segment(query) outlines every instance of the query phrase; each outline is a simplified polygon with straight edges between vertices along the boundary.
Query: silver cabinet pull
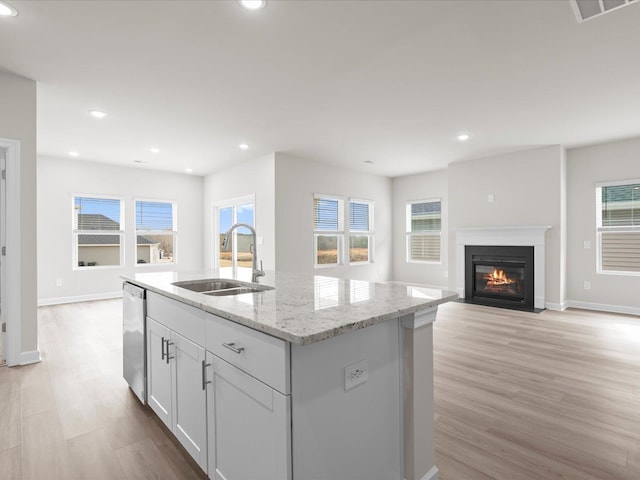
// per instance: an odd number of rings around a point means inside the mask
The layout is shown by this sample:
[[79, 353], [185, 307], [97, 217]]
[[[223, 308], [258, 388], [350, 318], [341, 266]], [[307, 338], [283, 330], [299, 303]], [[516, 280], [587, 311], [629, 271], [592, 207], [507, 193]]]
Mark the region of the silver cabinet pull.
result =
[[165, 350], [165, 338], [163, 337], [161, 338], [162, 352], [162, 360], [165, 360], [166, 355]]
[[212, 363], [206, 363], [205, 360], [202, 360], [202, 390], [206, 390], [206, 385], [213, 382], [206, 380], [206, 368], [212, 365], [210, 364]]
[[174, 342], [170, 342], [169, 340], [166, 340], [166, 362], [168, 365], [170, 360], [175, 358], [175, 356], [170, 356], [169, 347], [170, 345], [174, 345]]
[[222, 346], [232, 351], [237, 354], [241, 354], [245, 349], [244, 347], [239, 347], [233, 342], [229, 343], [222, 343]]

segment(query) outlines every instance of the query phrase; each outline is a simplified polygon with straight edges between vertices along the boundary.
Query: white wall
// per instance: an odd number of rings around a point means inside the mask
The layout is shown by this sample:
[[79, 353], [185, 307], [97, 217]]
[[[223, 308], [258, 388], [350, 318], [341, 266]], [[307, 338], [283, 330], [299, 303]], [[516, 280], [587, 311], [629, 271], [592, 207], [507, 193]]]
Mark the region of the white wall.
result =
[[0, 138], [20, 141], [20, 246], [21, 250], [20, 267], [21, 278], [20, 283], [20, 322], [21, 342], [20, 349], [22, 353], [35, 352], [37, 348], [37, 317], [35, 284], [37, 280], [36, 259], [36, 94], [36, 83], [31, 80], [0, 71]]
[[[203, 177], [160, 172], [140, 168], [115, 166], [68, 159], [38, 158], [38, 195], [38, 302], [42, 304], [97, 298], [118, 294], [121, 290], [121, 274], [170, 270], [188, 271], [202, 269], [203, 235], [202, 219]], [[97, 194], [121, 197], [125, 202], [125, 267], [73, 270], [72, 265], [73, 252], [72, 235], [72, 198], [74, 194], [89, 195]], [[173, 265], [135, 265], [135, 198], [175, 201], [177, 205], [177, 263]], [[56, 279], [62, 279], [63, 286], [56, 287]]]
[[[388, 178], [301, 159], [279, 153], [275, 153], [275, 181], [276, 265], [278, 270], [313, 275], [323, 275], [375, 281], [384, 281], [391, 278], [392, 235], [391, 221], [392, 189], [392, 181]], [[374, 201], [375, 250], [373, 264], [346, 265], [314, 269], [313, 214], [313, 193], [333, 195], [344, 197], [346, 202], [350, 198]]]
[[[565, 260], [562, 247], [563, 163], [563, 147], [554, 145], [469, 161], [450, 164], [448, 169], [449, 229], [449, 287], [454, 290], [456, 283], [456, 272], [454, 266], [456, 261], [455, 230], [462, 227], [523, 226], [551, 226], [546, 235], [546, 283], [545, 302], [559, 309], [566, 300], [563, 296], [563, 264]], [[493, 194], [496, 199], [492, 204], [488, 201], [488, 194]]]
[[[448, 254], [448, 174], [446, 170], [393, 178], [393, 280], [416, 283], [447, 288]], [[441, 264], [409, 263], [406, 260], [406, 203], [410, 201], [435, 199], [439, 197], [442, 201]]]
[[[596, 233], [596, 202], [595, 185], [599, 182], [640, 179], [640, 138], [627, 140], [568, 150], [568, 295], [570, 305], [591, 308], [640, 313], [640, 276], [627, 276], [596, 273], [597, 238]], [[583, 286], [585, 281], [591, 282], [591, 290], [584, 290]], [[591, 241], [591, 249], [584, 249], [583, 241]]]
[[258, 244], [258, 261], [262, 260], [264, 270], [275, 270], [275, 230], [274, 187], [275, 183], [274, 160], [274, 154], [242, 163], [205, 177], [204, 182], [204, 210], [203, 214], [204, 236], [204, 265], [212, 268], [214, 257], [214, 234], [215, 222], [213, 221], [215, 204], [231, 199], [255, 194], [255, 215], [256, 223], [255, 227], [257, 236], [262, 238], [262, 244]]

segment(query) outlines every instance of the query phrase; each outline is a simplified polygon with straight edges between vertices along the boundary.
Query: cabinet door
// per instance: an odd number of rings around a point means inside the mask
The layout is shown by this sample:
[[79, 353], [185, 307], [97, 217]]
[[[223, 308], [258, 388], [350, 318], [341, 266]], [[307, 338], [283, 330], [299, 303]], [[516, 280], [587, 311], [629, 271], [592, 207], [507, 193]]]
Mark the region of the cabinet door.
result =
[[166, 361], [167, 344], [170, 339], [170, 330], [147, 316], [147, 380], [148, 404], [168, 428], [172, 427], [172, 390], [171, 365]]
[[223, 360], [215, 356], [211, 356], [213, 367], [213, 382], [208, 385], [209, 439], [209, 477], [214, 480], [291, 480], [290, 411], [290, 396], [285, 396]]
[[205, 472], [207, 471], [207, 438], [205, 373], [205, 349], [178, 334], [172, 331], [171, 340], [172, 344], [171, 348], [174, 386], [172, 431], [179, 441]]

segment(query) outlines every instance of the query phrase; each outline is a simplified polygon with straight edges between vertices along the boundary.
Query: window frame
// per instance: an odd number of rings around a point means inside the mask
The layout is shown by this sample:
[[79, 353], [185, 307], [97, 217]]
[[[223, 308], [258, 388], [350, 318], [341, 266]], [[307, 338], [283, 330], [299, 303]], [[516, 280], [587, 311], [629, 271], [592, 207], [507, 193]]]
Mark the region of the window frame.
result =
[[[231, 268], [235, 275], [239, 268], [249, 268], [237, 265], [237, 229], [231, 234], [233, 235], [231, 253], [232, 251], [231, 267], [220, 267], [220, 261], [221, 245], [220, 236], [226, 232], [221, 231], [220, 226], [220, 218], [219, 213], [221, 209], [232, 208], [232, 216], [231, 225], [238, 223], [237, 216], [237, 207], [243, 205], [253, 204], [253, 228], [257, 230], [257, 211], [256, 198], [255, 194], [250, 194], [245, 196], [228, 199], [220, 201], [213, 204], [213, 233], [211, 245], [213, 253], [213, 257], [210, 263], [213, 268], [219, 271], [222, 268]], [[256, 243], [258, 243], [258, 237], [256, 234]]]
[[[344, 257], [345, 245], [344, 247], [345, 227], [345, 198], [341, 196], [326, 194], [322, 194], [314, 193], [312, 199], [312, 217], [313, 239], [313, 258], [314, 268], [318, 269], [339, 267], [345, 264]], [[338, 225], [338, 230], [316, 230], [315, 205], [316, 199], [322, 199], [331, 200], [339, 202], [337, 215]], [[336, 237], [337, 253], [337, 262], [329, 264], [318, 264], [318, 240], [319, 236]]]
[[604, 182], [599, 182], [595, 184], [596, 215], [596, 242], [597, 246], [596, 255], [596, 274], [630, 276], [640, 276], [640, 271], [610, 270], [605, 270], [602, 265], [603, 255], [603, 233], [640, 233], [640, 225], [620, 226], [603, 226], [602, 221], [602, 188], [606, 187], [630, 185], [640, 185], [640, 179], [633, 179], [629, 180], [612, 181]]
[[[435, 198], [416, 200], [408, 200], [405, 204], [405, 233], [406, 237], [405, 242], [405, 260], [407, 263], [438, 265], [442, 265], [442, 235], [443, 213], [443, 202], [442, 197], [435, 197]], [[434, 203], [436, 202], [440, 203], [440, 229], [437, 233], [421, 232], [412, 232], [412, 217], [411, 208], [413, 204], [430, 203]], [[438, 255], [439, 261], [414, 259], [411, 256], [411, 238], [414, 236], [437, 236], [440, 240], [440, 245]]]
[[[126, 220], [125, 211], [125, 197], [114, 195], [73, 193], [71, 196], [71, 215], [72, 259], [72, 271], [86, 271], [116, 269], [124, 268], [125, 264], [125, 224]], [[120, 219], [120, 230], [81, 230], [77, 228], [76, 219], [76, 198], [115, 200], [119, 201]], [[119, 235], [119, 263], [116, 265], [111, 265], [79, 266], [79, 245], [78, 241], [80, 235]]]
[[[168, 266], [174, 266], [178, 264], [178, 241], [177, 212], [177, 202], [172, 200], [136, 197], [135, 197], [133, 202], [134, 208], [134, 220], [135, 230], [133, 242], [134, 246], [134, 267], [147, 268], [152, 266], [157, 267], [161, 265]], [[173, 262], [155, 263], [138, 263], [138, 250], [137, 239], [138, 235], [167, 235], [169, 231], [161, 230], [138, 230], [137, 225], [137, 206], [138, 202], [160, 203], [172, 205], [172, 228], [171, 232], [173, 235]]]
[[[348, 255], [349, 265], [364, 265], [374, 263], [375, 226], [374, 222], [375, 212], [375, 202], [371, 200], [367, 200], [358, 198], [349, 198], [348, 203], [349, 207], [348, 212], [348, 230], [345, 235], [347, 244], [346, 253]], [[352, 203], [368, 205], [368, 230], [353, 230], [351, 227], [351, 205]], [[351, 236], [366, 237], [368, 238], [368, 259], [364, 261], [351, 261]]]

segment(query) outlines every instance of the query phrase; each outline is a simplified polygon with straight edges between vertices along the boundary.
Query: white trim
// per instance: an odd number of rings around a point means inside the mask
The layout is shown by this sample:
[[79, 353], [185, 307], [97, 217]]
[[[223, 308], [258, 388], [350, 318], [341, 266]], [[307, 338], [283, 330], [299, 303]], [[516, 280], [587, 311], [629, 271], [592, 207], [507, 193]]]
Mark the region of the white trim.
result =
[[545, 304], [545, 308], [549, 310], [559, 311], [563, 311], [567, 309], [568, 307], [568, 302], [566, 301], [561, 303], [556, 303], [546, 302]]
[[515, 246], [534, 246], [534, 308], [545, 308], [545, 233], [551, 226], [515, 226], [513, 227], [492, 227], [470, 228], [460, 228], [456, 230], [456, 290], [460, 298], [465, 298], [465, 245], [481, 245], [490, 246], [494, 245]]
[[430, 307], [425, 310], [415, 312], [413, 315], [408, 315], [401, 318], [401, 324], [402, 328], [409, 329], [417, 329], [433, 323], [436, 319], [437, 312], [438, 306]]
[[21, 303], [22, 299], [21, 292], [21, 283], [22, 279], [20, 266], [21, 252], [21, 227], [20, 222], [21, 214], [20, 195], [21, 197], [20, 178], [21, 141], [0, 138], [0, 146], [6, 149], [6, 206], [6, 240], [7, 254], [5, 258], [6, 272], [6, 278], [12, 280], [6, 284], [5, 296], [2, 300], [6, 315], [4, 317], [7, 324], [5, 358], [8, 365], [12, 366], [20, 363], [21, 340]]
[[574, 308], [606, 312], [615, 313], [635, 315], [640, 315], [640, 307], [635, 307], [615, 305], [605, 304], [568, 300], [566, 303], [569, 308]]
[[20, 355], [19, 365], [27, 365], [35, 363], [39, 363], [41, 360], [40, 354], [38, 350], [33, 350], [35, 351], [21, 352]]
[[438, 468], [434, 465], [422, 478], [421, 480], [439, 480], [439, 472]]
[[59, 304], [76, 303], [89, 301], [110, 299], [122, 297], [122, 291], [116, 291], [118, 292], [113, 292], [94, 294], [75, 296], [51, 298], [38, 299], [38, 306], [59, 305]]

